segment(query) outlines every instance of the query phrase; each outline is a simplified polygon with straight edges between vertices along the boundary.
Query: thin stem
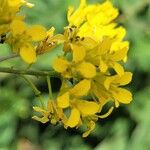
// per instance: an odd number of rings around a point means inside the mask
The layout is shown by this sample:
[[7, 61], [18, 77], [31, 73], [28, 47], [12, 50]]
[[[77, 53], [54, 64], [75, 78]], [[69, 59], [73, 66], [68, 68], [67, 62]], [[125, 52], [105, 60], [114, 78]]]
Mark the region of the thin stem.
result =
[[18, 57], [18, 54], [11, 54], [13, 55], [5, 56], [0, 58], [0, 62], [2, 62], [6, 60], [7, 60]]
[[60, 77], [60, 75], [54, 71], [52, 70], [45, 70], [47, 71], [43, 70], [44, 71], [40, 70], [42, 71], [32, 70], [27, 70], [17, 69], [4, 67], [0, 67], [0, 72], [3, 73], [9, 73], [21, 75], [26, 75], [41, 76], [47, 76], [56, 77]]
[[41, 94], [41, 93], [33, 83], [33, 82], [26, 77], [27, 76], [21, 75], [21, 78], [22, 76], [27, 83], [28, 81], [29, 86], [30, 85], [34, 92], [36, 96], [42, 95]]
[[43, 108], [44, 108], [43, 99], [41, 95], [39, 95], [38, 98], [40, 103], [42, 107]]
[[43, 101], [43, 97], [42, 99], [41, 93], [34, 84], [34, 83], [25, 76], [23, 75], [20, 76], [24, 78], [24, 79], [30, 86], [33, 90], [35, 94], [35, 96], [37, 96], [38, 97], [42, 107], [44, 108]]
[[47, 81], [49, 93], [49, 97], [52, 101], [53, 97], [52, 90], [50, 78], [51, 77], [47, 76]]

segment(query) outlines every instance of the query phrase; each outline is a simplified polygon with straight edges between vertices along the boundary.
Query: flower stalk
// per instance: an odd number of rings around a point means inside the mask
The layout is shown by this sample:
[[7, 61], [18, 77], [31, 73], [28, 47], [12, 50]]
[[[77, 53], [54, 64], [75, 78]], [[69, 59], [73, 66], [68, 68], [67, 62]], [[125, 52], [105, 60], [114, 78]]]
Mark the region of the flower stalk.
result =
[[41, 95], [41, 91], [38, 90], [38, 89], [30, 79], [23, 75], [20, 76], [23, 77], [23, 78], [30, 86], [34, 92], [35, 93], [35, 97], [36, 95], [39, 99], [41, 105], [44, 109], [43, 99]]
[[18, 54], [11, 54], [13, 55], [5, 56], [0, 58], [0, 62], [1, 62], [12, 59], [18, 57]]
[[55, 77], [59, 77], [59, 74], [52, 70], [39, 70], [41, 71], [35, 70], [29, 70], [17, 69], [5, 67], [0, 67], [0, 73], [7, 73], [21, 75], [25, 75], [40, 76], [46, 76]]
[[50, 78], [51, 77], [47, 76], [47, 81], [49, 93], [49, 98], [52, 99], [53, 99], [52, 89], [51, 84]]

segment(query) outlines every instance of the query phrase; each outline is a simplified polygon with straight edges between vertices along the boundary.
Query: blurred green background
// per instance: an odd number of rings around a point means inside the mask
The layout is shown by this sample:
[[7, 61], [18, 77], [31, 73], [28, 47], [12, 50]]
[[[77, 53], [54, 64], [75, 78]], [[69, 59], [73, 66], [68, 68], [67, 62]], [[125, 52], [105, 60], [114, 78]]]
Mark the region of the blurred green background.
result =
[[[99, 120], [93, 133], [88, 137], [84, 139], [81, 137], [82, 131], [73, 129], [69, 130], [65, 130], [62, 126], [54, 126], [47, 124], [41, 124], [31, 119], [33, 113], [32, 106], [36, 104], [37, 100], [32, 91], [24, 81], [22, 78], [14, 75], [4, 74], [0, 73], [0, 150], [150, 150], [150, 74], [150, 0], [112, 0], [115, 6], [120, 9], [120, 15], [117, 22], [127, 28], [127, 35], [126, 37], [130, 42], [129, 60], [125, 67], [134, 73], [133, 79], [132, 83], [128, 86], [133, 93], [134, 99], [130, 105], [124, 105], [114, 111], [107, 119]], [[27, 16], [26, 21], [30, 24], [41, 24], [49, 28], [52, 26], [56, 27], [56, 32], [63, 32], [63, 27], [67, 25], [66, 15], [67, 7], [71, 4], [77, 6], [79, 1], [77, 0], [32, 0], [31, 2], [35, 3], [35, 7], [30, 10], [25, 8], [23, 11]], [[39, 62], [32, 67], [43, 68], [49, 68], [54, 59], [58, 54], [61, 48], [60, 46], [53, 52], [49, 53], [38, 58]], [[47, 98], [48, 94], [46, 80], [42, 78], [32, 78], [38, 87], [43, 93], [44, 97]], [[18, 59], [1, 63], [0, 66], [11, 66], [24, 68], [27, 66]], [[0, 44], [0, 57], [10, 53], [8, 46]], [[57, 92], [59, 85], [59, 79], [52, 79], [53, 92]], [[99, 0], [90, 0], [87, 2], [102, 2]]]

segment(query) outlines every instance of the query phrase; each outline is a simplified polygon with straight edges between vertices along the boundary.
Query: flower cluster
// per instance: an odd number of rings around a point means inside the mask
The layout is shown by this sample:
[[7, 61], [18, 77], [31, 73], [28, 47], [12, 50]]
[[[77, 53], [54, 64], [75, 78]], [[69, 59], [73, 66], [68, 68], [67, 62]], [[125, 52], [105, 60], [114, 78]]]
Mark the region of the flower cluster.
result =
[[[94, 128], [96, 122], [99, 118], [102, 119], [108, 116], [112, 113], [113, 109], [119, 107], [120, 104], [127, 104], [131, 102], [132, 98], [132, 94], [126, 89], [122, 88], [122, 86], [127, 85], [132, 79], [132, 72], [126, 72], [123, 65], [127, 60], [127, 55], [129, 47], [129, 42], [124, 40], [126, 32], [122, 26], [118, 26], [115, 20], [118, 15], [118, 10], [113, 7], [112, 3], [108, 0], [101, 4], [87, 4], [85, 0], [80, 0], [80, 4], [78, 8], [70, 7], [69, 8], [67, 16], [68, 22], [68, 26], [64, 27], [64, 33], [54, 35], [55, 28], [53, 27], [47, 31], [42, 25], [35, 25], [29, 26], [24, 21], [24, 16], [19, 15], [19, 11], [23, 5], [31, 8], [34, 5], [24, 0], [0, 0], [0, 43], [8, 43], [12, 48], [12, 52], [18, 54], [26, 63], [31, 64], [37, 62], [37, 55], [40, 55], [53, 49], [59, 44], [63, 45], [63, 55], [56, 58], [53, 65], [53, 69], [61, 76], [62, 84], [59, 92], [55, 99], [51, 96], [46, 107], [37, 106], [33, 107], [35, 111], [40, 113], [42, 116], [33, 116], [33, 119], [45, 123], [50, 121], [52, 124], [61, 123], [66, 128], [78, 128], [82, 126], [87, 130], [83, 133], [83, 137], [87, 137]], [[34, 85], [30, 82], [32, 87], [35, 89]], [[102, 112], [106, 110], [106, 114]]]
[[0, 3], [0, 39], [1, 43], [5, 43], [9, 44], [12, 48], [12, 52], [15, 53], [19, 54], [24, 61], [29, 64], [35, 63], [36, 61], [36, 56], [45, 52], [50, 49], [55, 47], [57, 43], [56, 38], [52, 39], [54, 33], [54, 28], [52, 27], [48, 32], [43, 26], [39, 25], [35, 25], [29, 26], [24, 22], [24, 16], [19, 15], [20, 10], [22, 6], [26, 6], [30, 8], [34, 6], [34, 5], [30, 3], [25, 0], [1, 0]]
[[10, 28], [10, 24], [11, 24], [13, 20], [23, 20], [24, 18], [24, 16], [21, 16], [17, 15], [17, 14], [22, 6], [25, 5], [28, 7], [32, 7], [34, 5], [30, 3], [29, 3], [25, 0], [1, 0], [0, 3], [0, 35], [5, 34], [8, 32], [9, 32]]
[[[106, 1], [101, 4], [87, 4], [85, 0], [80, 0], [79, 9], [78, 7], [75, 11], [74, 7], [69, 7], [67, 18], [68, 18], [69, 25], [64, 28], [64, 34], [57, 35], [50, 40], [55, 43], [59, 43], [63, 44], [63, 48], [64, 54], [58, 57], [54, 62], [53, 67], [56, 72], [60, 73], [62, 80], [62, 85], [58, 95], [55, 101], [48, 100], [47, 108], [35, 107], [34, 106], [34, 110], [41, 113], [42, 117], [33, 116], [33, 118], [43, 123], [49, 122], [49, 120], [52, 124], [61, 123], [63, 124], [65, 128], [74, 128], [74, 127], [78, 128], [82, 126], [88, 129], [83, 133], [83, 137], [88, 136], [95, 126], [96, 121], [100, 118], [104, 118], [111, 114], [111, 113], [115, 107], [119, 107], [120, 103], [127, 104], [131, 102], [132, 98], [132, 94], [126, 89], [122, 88], [122, 86], [127, 85], [131, 81], [132, 77], [132, 72], [126, 72], [122, 64], [127, 61], [127, 54], [129, 47], [129, 42], [123, 40], [126, 32], [124, 28], [120, 26], [114, 21], [118, 15], [118, 10], [114, 7], [110, 1]], [[102, 114], [105, 105], [108, 111], [104, 114]]]

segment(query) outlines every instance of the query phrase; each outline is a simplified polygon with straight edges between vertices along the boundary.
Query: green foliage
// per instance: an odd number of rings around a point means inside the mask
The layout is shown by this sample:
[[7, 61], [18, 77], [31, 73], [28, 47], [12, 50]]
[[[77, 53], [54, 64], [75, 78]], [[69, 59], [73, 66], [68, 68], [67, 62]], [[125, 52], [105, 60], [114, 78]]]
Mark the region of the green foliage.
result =
[[[149, 107], [150, 105], [150, 60], [150, 32], [149, 28], [150, 20], [150, 13], [149, 0], [113, 0], [115, 6], [119, 7], [121, 11], [121, 14], [118, 20], [127, 30], [127, 38], [131, 42], [130, 46], [129, 59], [128, 63], [126, 67], [134, 73], [133, 83], [131, 85], [134, 96], [133, 102], [129, 105], [127, 110], [123, 107], [116, 111], [107, 119], [99, 122], [93, 134], [91, 134], [87, 139], [83, 139], [82, 140], [80, 130], [78, 134], [76, 131], [66, 131], [59, 126], [54, 127], [49, 125], [42, 125], [32, 120], [31, 121], [32, 107], [32, 103], [37, 103], [37, 99], [33, 100], [33, 94], [31, 89], [26, 88], [26, 83], [23, 83], [23, 80], [15, 76], [11, 77], [7, 74], [0, 73], [0, 131], [1, 135], [0, 142], [0, 150], [16, 150], [18, 145], [18, 140], [26, 138], [33, 144], [32, 146], [38, 145], [43, 150], [92, 150], [90, 149], [99, 150], [150, 150], [150, 131], [149, 133], [150, 121], [149, 117], [150, 111]], [[67, 24], [65, 15], [69, 4], [75, 4], [77, 7], [78, 1], [76, 0], [31, 0], [35, 3], [35, 7], [29, 11], [28, 9], [24, 9], [24, 11], [27, 15], [27, 22], [31, 24], [35, 23], [45, 25], [48, 29], [52, 26], [56, 26], [56, 32], [63, 32], [63, 27]], [[61, 47], [56, 50], [57, 51], [51, 52], [47, 55], [43, 55], [39, 57], [40, 62], [34, 65], [38, 68], [49, 68], [52, 64], [53, 60], [60, 51]], [[28, 67], [19, 59], [15, 59], [15, 64], [13, 60], [1, 63], [2, 66], [12, 66], [14, 67], [18, 64], [22, 63], [23, 67]], [[0, 44], [0, 56], [7, 55], [9, 54], [9, 46]], [[40, 81], [36, 83], [40, 89], [45, 92], [45, 96], [47, 97], [47, 93], [44, 81]], [[53, 88], [59, 88], [55, 85], [58, 82], [54, 80], [53, 82]], [[89, 2], [98, 2], [101, 0], [92, 0]]]

